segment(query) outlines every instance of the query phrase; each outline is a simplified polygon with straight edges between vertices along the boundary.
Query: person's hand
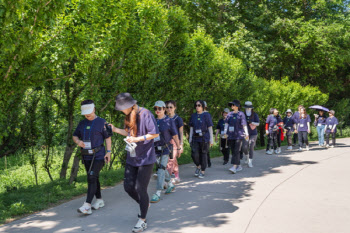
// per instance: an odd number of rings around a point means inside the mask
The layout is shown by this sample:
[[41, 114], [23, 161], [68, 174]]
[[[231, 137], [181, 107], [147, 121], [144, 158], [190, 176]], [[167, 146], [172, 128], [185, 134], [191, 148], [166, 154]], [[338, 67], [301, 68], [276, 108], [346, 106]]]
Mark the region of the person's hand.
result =
[[266, 135], [269, 135], [269, 131], [267, 129], [266, 131]]
[[108, 151], [104, 157], [105, 162], [108, 164], [111, 160], [111, 153], [109, 152]]
[[256, 125], [255, 125], [251, 123], [250, 125], [249, 123], [249, 125], [251, 129], [251, 130], [255, 130], [256, 129]]
[[295, 128], [294, 133], [298, 133], [298, 132]]
[[216, 135], [215, 138], [215, 142], [218, 142], [218, 139]]
[[180, 159], [181, 155], [184, 151], [184, 149], [182, 145], [181, 149], [178, 154]]
[[211, 147], [215, 144], [211, 143], [210, 146]]
[[308, 130], [308, 134], [309, 133], [312, 131]]
[[139, 142], [139, 138], [137, 137], [129, 136], [131, 137], [127, 137], [126, 141], [127, 139], [127, 142], [131, 143], [136, 142], [134, 143]]
[[79, 140], [78, 144], [77, 145], [82, 148], [85, 148], [85, 145], [83, 141]]
[[332, 128], [331, 133], [334, 133], [334, 129], [333, 130]]
[[246, 135], [245, 138], [246, 141], [249, 141], [249, 135]]
[[112, 131], [113, 132], [117, 133], [117, 129], [113, 124], [109, 124], [110, 127], [111, 125]]

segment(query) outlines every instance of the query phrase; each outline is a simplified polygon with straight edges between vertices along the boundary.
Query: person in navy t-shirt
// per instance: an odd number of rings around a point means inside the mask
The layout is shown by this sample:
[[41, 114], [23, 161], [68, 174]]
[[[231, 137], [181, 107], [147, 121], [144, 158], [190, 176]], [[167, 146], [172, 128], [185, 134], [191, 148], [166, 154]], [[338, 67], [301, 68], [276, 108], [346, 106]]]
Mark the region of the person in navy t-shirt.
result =
[[224, 159], [223, 165], [226, 165], [228, 162], [229, 158], [229, 154], [228, 141], [227, 137], [225, 137], [224, 128], [225, 130], [225, 120], [229, 112], [229, 109], [227, 108], [226, 107], [222, 113], [222, 116], [223, 118], [219, 120], [216, 129], [216, 134], [215, 139], [216, 143], [218, 140], [218, 136], [220, 133], [220, 150], [223, 154], [223, 161]]
[[289, 108], [285, 113], [286, 115], [284, 119], [283, 120], [284, 126], [284, 130], [286, 134], [287, 140], [288, 145], [287, 150], [292, 150], [292, 138], [294, 130], [294, 121], [293, 116], [292, 118], [293, 112]]
[[306, 150], [309, 150], [308, 134], [311, 132], [310, 124], [311, 120], [309, 115], [306, 113], [306, 109], [305, 108], [301, 108], [300, 111], [299, 119], [297, 119], [296, 125], [295, 127], [298, 133], [299, 145], [299, 150], [297, 151], [302, 151], [303, 142], [303, 140], [306, 145]]
[[[298, 111], [295, 112], [292, 117], [294, 121], [294, 122], [298, 122], [300, 115], [300, 109], [305, 107], [303, 105], [299, 105], [298, 107]], [[294, 129], [293, 142], [294, 145], [296, 145], [298, 140], [298, 136], [297, 129]]]
[[282, 121], [278, 116], [279, 113], [277, 109], [273, 108], [271, 108], [269, 112], [271, 114], [267, 117], [265, 126], [266, 134], [268, 137], [268, 143], [269, 141], [268, 150], [265, 152], [268, 154], [273, 154], [273, 149], [277, 155], [278, 152], [279, 154], [279, 150], [277, 150], [277, 140], [279, 127], [278, 124]]
[[326, 123], [326, 116], [324, 115], [324, 111], [319, 110], [319, 115], [315, 114], [315, 118], [314, 125], [317, 129], [319, 145], [319, 146], [323, 147], [324, 145], [325, 147], [324, 142], [325, 127]]
[[192, 113], [189, 124], [190, 128], [190, 133], [189, 142], [191, 146], [192, 150], [192, 154], [191, 154], [193, 161], [197, 167], [195, 172], [195, 176], [199, 178], [204, 178], [205, 172], [207, 165], [207, 157], [209, 149], [209, 146], [212, 146], [214, 142], [213, 135], [213, 123], [210, 114], [204, 113], [204, 102], [201, 100], [197, 100], [195, 104], [196, 113]]
[[[99, 174], [104, 165], [105, 160], [108, 164], [110, 160], [111, 148], [111, 139], [107, 132], [105, 125], [106, 121], [95, 114], [95, 106], [93, 100], [86, 100], [81, 103], [81, 114], [85, 116], [85, 119], [80, 122], [73, 134], [73, 140], [78, 146], [82, 148], [82, 158], [87, 174], [88, 188], [86, 202], [78, 210], [79, 213], [88, 214], [92, 214], [91, 208], [98, 209], [104, 206], [104, 202], [101, 195], [101, 191], [99, 179]], [[104, 145], [105, 140], [106, 141], [107, 153], [106, 153]], [[97, 198], [94, 204], [92, 203], [94, 196]]]
[[[325, 132], [326, 136], [326, 146], [327, 148], [332, 147], [332, 148], [335, 146], [336, 142], [336, 136], [338, 121], [336, 117], [334, 116], [335, 112], [336, 111], [332, 110], [329, 112], [329, 116], [326, 120]], [[329, 140], [330, 134], [332, 137], [332, 144], [330, 147], [329, 143]]]

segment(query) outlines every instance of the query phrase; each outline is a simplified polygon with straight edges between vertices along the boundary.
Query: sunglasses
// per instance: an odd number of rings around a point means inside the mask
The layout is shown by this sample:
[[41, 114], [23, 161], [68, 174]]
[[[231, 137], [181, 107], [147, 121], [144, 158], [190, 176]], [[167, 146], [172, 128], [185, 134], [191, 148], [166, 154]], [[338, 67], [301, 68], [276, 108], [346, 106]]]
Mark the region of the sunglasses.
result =
[[154, 107], [154, 111], [160, 111], [164, 109], [161, 107]]
[[202, 105], [197, 104], [196, 107], [202, 107]]
[[174, 107], [172, 106], [167, 106], [166, 108], [168, 109], [172, 109]]

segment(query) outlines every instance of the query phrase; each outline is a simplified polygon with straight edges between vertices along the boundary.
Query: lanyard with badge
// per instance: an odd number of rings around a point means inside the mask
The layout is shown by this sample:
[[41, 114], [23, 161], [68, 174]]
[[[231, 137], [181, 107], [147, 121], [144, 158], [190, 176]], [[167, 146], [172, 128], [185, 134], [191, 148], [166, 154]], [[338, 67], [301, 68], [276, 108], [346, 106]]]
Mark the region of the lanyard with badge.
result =
[[233, 120], [233, 126], [229, 125], [229, 132], [232, 133], [234, 132], [234, 125], [236, 125], [237, 118], [238, 114], [233, 114], [232, 118]]
[[[96, 120], [93, 120], [91, 126], [88, 126], [87, 123], [87, 121], [84, 127], [83, 141], [85, 145], [84, 149], [90, 150], [92, 149], [91, 140], [91, 132], [93, 128], [94, 122]], [[89, 135], [88, 140], [85, 139], [85, 130], [89, 130]]]
[[318, 119], [318, 125], [320, 128], [322, 125], [323, 124], [319, 122], [319, 121], [323, 121], [323, 117], [320, 116]]
[[203, 136], [202, 129], [197, 127], [198, 125], [198, 123], [200, 123], [200, 127], [201, 127], [201, 123], [202, 123], [201, 119], [201, 115], [197, 114], [196, 124], [195, 124], [196, 126], [195, 133], [199, 135], [200, 137]]
[[[158, 128], [159, 130], [159, 137], [158, 135], [155, 139], [154, 137], [154, 142], [156, 142], [160, 141], [160, 137], [161, 133], [160, 128], [160, 120], [156, 119]], [[162, 150], [162, 146], [157, 146], [157, 150], [160, 150], [158, 151]]]

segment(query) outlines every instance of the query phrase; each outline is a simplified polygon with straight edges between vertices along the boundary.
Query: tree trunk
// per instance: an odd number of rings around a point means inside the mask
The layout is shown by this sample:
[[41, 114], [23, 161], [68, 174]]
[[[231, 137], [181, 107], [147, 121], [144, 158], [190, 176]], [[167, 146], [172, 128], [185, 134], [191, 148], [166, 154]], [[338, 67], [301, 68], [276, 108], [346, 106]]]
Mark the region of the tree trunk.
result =
[[265, 136], [264, 138], [265, 130], [265, 124], [261, 124], [259, 125], [260, 141], [260, 146], [265, 146]]
[[76, 179], [78, 174], [80, 163], [80, 154], [78, 149], [75, 154], [74, 160], [73, 163], [71, 170], [70, 178], [69, 180], [69, 184], [72, 184]]

